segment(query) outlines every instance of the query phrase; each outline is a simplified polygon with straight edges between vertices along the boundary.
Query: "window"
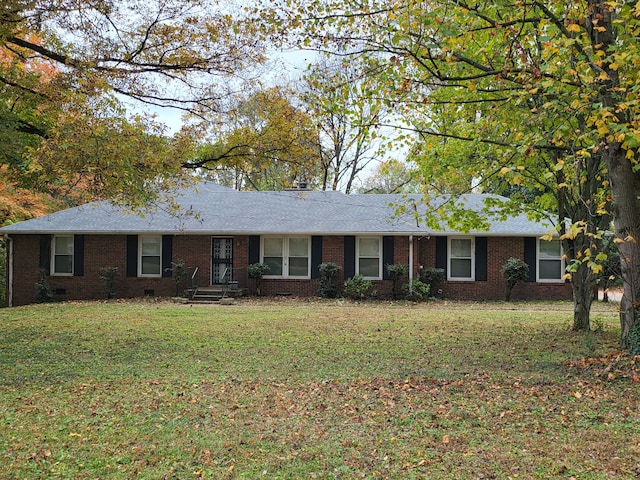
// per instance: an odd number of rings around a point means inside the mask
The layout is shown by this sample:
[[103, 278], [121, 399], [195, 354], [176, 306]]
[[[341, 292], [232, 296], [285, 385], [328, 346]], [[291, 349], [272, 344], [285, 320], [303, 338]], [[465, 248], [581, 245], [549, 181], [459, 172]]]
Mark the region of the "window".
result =
[[161, 263], [162, 241], [161, 236], [139, 236], [139, 243], [139, 268], [140, 276], [161, 276]]
[[310, 278], [310, 249], [311, 243], [309, 237], [263, 237], [262, 242], [262, 262], [269, 266], [269, 270], [265, 277], [306, 278]]
[[52, 257], [52, 268], [51, 270], [53, 275], [73, 275], [73, 258], [74, 236], [54, 236], [53, 240]]
[[360, 274], [367, 279], [381, 279], [382, 266], [381, 243], [381, 239], [378, 237], [360, 237], [357, 242], [357, 250], [356, 254], [357, 258], [357, 269], [356, 274]]
[[551, 240], [549, 241], [538, 239], [538, 270], [537, 281], [542, 282], [558, 282], [562, 280], [564, 270], [563, 265], [561, 241], [559, 240]]
[[474, 264], [473, 257], [474, 243], [472, 238], [449, 238], [449, 258], [448, 279], [453, 280], [474, 280]]

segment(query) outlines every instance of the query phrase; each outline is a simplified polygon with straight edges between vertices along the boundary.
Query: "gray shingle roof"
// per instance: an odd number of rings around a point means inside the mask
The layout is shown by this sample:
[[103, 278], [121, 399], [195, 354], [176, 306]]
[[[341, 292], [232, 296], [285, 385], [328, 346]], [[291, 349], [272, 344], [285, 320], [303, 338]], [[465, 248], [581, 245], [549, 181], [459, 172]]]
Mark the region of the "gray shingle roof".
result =
[[[3, 234], [28, 234], [43, 233], [128, 234], [153, 233], [160, 234], [185, 233], [226, 235], [243, 234], [273, 234], [342, 235], [355, 234], [408, 235], [448, 235], [460, 233], [449, 229], [433, 230], [417, 223], [412, 206], [409, 213], [397, 214], [397, 206], [415, 201], [421, 214], [425, 212], [421, 195], [347, 195], [339, 192], [309, 191], [301, 190], [273, 192], [240, 192], [204, 181], [195, 187], [181, 190], [174, 200], [182, 207], [176, 212], [162, 207], [144, 211], [142, 215], [128, 212], [107, 202], [95, 202], [11, 225], [0, 229]], [[523, 214], [503, 220], [491, 220], [488, 234], [498, 236], [539, 236], [552, 231], [552, 224], [530, 221]], [[459, 198], [469, 209], [480, 210], [487, 195], [469, 194]]]

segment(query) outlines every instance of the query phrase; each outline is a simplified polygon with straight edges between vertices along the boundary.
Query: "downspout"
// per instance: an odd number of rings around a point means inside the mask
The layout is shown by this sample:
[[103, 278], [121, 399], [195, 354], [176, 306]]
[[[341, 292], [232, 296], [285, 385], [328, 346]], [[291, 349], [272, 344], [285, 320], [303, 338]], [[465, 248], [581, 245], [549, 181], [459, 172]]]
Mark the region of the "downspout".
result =
[[409, 277], [409, 292], [413, 294], [412, 289], [413, 285], [412, 284], [414, 276], [413, 270], [414, 260], [414, 252], [413, 235], [410, 235], [409, 238], [409, 273], [408, 271]]
[[11, 238], [6, 234], [4, 236], [6, 250], [7, 268], [6, 292], [7, 296], [6, 300], [8, 308], [13, 306], [13, 280], [14, 276], [13, 253], [13, 242]]

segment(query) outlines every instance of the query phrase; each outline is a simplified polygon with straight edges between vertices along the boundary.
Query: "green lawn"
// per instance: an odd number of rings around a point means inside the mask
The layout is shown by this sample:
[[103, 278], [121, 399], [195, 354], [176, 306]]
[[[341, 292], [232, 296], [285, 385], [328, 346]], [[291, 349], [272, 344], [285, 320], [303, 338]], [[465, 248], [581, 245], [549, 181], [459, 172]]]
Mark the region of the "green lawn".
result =
[[286, 301], [243, 301], [231, 306], [192, 306], [158, 302], [52, 304], [0, 310], [0, 478], [148, 479], [239, 478], [427, 478], [431, 479], [518, 478], [635, 479], [640, 475], [640, 385], [628, 358], [581, 360], [613, 353], [618, 343], [618, 317], [613, 306], [595, 305], [593, 316], [604, 331], [587, 335], [571, 332], [571, 303], [501, 303], [471, 304], [440, 301], [418, 305], [332, 301]]

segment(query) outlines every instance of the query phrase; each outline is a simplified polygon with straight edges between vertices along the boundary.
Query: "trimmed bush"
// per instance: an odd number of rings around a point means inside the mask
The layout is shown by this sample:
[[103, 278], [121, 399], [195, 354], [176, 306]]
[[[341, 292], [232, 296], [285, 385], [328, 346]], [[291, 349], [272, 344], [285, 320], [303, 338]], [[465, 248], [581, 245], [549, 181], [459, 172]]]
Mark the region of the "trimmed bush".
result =
[[339, 294], [340, 286], [339, 277], [339, 273], [341, 269], [340, 265], [332, 262], [327, 262], [319, 265], [320, 275], [319, 283], [320, 287], [319, 292], [322, 297], [329, 298], [336, 298]]
[[267, 264], [261, 263], [255, 263], [248, 266], [248, 276], [255, 279], [256, 285], [256, 295], [261, 297], [261, 282], [262, 278], [265, 274], [269, 272], [270, 268]]
[[415, 279], [408, 283], [403, 286], [404, 290], [406, 294], [405, 299], [412, 301], [421, 301], [429, 299], [430, 285], [423, 282], [419, 280]]
[[501, 269], [501, 273], [506, 282], [506, 286], [505, 301], [510, 301], [512, 290], [519, 281], [526, 281], [529, 273], [529, 267], [523, 260], [513, 257], [508, 259]]
[[344, 288], [344, 294], [347, 298], [356, 299], [363, 299], [374, 295], [373, 282], [364, 278], [362, 275], [357, 275], [345, 281]]
[[408, 265], [404, 264], [387, 264], [386, 268], [392, 280], [392, 293], [393, 299], [397, 299], [400, 295], [399, 293], [401, 282], [407, 274], [408, 270]]
[[428, 285], [432, 296], [437, 292], [437, 288], [445, 279], [445, 273], [444, 269], [439, 268], [429, 267], [421, 270], [419, 277], [420, 281]]
[[115, 297], [116, 287], [116, 282], [119, 270], [118, 267], [100, 267], [100, 275], [99, 277], [103, 285], [107, 298], [111, 299]]
[[47, 275], [44, 269], [40, 269], [38, 273], [38, 279], [35, 285], [35, 303], [45, 303], [52, 302], [54, 299], [52, 287], [50, 285], [47, 280]]

